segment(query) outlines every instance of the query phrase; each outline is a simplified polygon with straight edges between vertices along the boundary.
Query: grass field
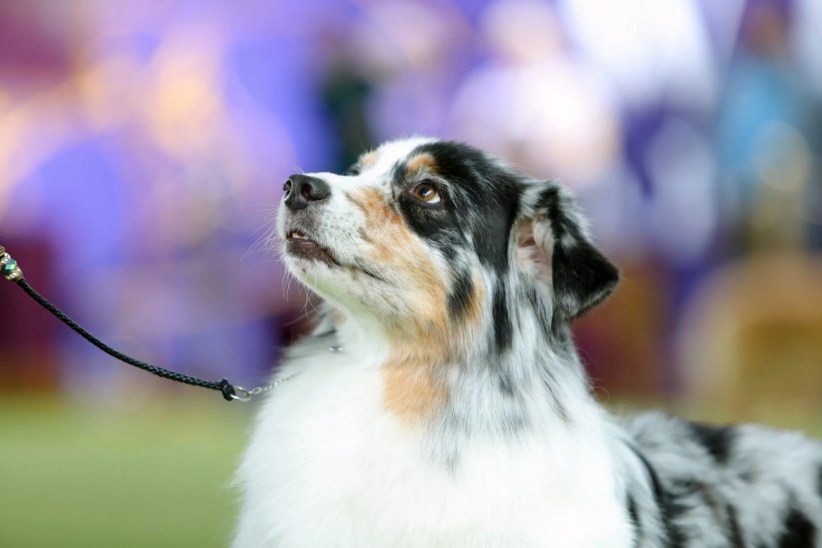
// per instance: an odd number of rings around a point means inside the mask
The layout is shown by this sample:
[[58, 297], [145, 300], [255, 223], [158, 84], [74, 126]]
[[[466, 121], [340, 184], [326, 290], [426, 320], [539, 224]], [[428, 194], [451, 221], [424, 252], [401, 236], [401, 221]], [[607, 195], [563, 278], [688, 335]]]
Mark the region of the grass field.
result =
[[235, 494], [228, 485], [240, 454], [250, 410], [215, 398], [166, 402], [132, 411], [84, 409], [54, 400], [14, 401], [0, 399], [0, 548], [97, 547], [226, 547], [236, 511]]

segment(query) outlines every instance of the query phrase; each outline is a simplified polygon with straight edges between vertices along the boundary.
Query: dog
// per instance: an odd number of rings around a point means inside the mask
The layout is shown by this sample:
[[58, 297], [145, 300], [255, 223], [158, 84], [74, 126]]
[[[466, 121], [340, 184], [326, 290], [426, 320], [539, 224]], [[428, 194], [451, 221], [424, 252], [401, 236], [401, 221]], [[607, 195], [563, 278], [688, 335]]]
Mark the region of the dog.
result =
[[262, 404], [237, 476], [242, 500], [234, 547], [806, 547], [822, 545], [822, 444], [797, 434], [748, 425], [722, 427], [690, 422], [656, 413], [618, 420], [596, 403], [573, 342], [569, 323], [604, 300], [618, 284], [618, 271], [595, 246], [570, 194], [556, 182], [534, 180], [492, 156], [464, 144], [427, 138], [393, 140], [363, 155], [347, 174], [293, 174], [286, 182], [276, 228], [287, 270], [324, 299], [315, 331], [291, 347], [275, 378], [283, 381]]

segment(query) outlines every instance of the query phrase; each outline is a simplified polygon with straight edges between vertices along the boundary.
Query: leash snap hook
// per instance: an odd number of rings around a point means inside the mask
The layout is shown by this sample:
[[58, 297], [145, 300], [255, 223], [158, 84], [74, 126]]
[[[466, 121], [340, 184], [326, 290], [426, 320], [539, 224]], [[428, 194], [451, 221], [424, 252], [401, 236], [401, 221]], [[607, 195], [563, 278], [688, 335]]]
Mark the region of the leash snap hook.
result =
[[299, 372], [294, 372], [269, 384], [258, 386], [251, 389], [247, 389], [240, 386], [231, 385], [226, 379], [221, 379], [221, 388], [224, 398], [229, 401], [235, 401], [248, 402], [254, 398], [273, 390], [282, 384], [297, 376]]
[[230, 394], [230, 400], [235, 401], [247, 402], [251, 400], [253, 396], [257, 395], [254, 389], [250, 390], [239, 386], [234, 386], [234, 393]]
[[216, 385], [216, 388], [219, 389], [226, 401], [249, 401], [253, 395], [253, 390], [248, 390], [242, 387], [232, 385], [226, 378], [222, 378]]

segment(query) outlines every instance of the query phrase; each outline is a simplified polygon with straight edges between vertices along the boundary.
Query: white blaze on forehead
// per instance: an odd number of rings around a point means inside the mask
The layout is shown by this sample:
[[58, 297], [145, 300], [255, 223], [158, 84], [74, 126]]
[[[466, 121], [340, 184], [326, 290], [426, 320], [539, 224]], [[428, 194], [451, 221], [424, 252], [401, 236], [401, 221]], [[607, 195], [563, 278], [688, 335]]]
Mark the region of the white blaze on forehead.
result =
[[417, 148], [422, 145], [438, 141], [437, 139], [428, 137], [413, 137], [404, 139], [392, 141], [381, 145], [376, 151], [376, 158], [373, 164], [366, 170], [381, 173], [389, 172], [398, 162], [408, 159], [412, 152]]
[[437, 142], [438, 139], [427, 137], [413, 137], [388, 142], [373, 151], [365, 154], [369, 160], [358, 175], [350, 176], [341, 175], [328, 172], [306, 174], [306, 175], [319, 178], [326, 182], [333, 188], [349, 191], [366, 186], [371, 186], [385, 180], [385, 177], [390, 176], [394, 167], [400, 162], [407, 160], [415, 149], [424, 144]]

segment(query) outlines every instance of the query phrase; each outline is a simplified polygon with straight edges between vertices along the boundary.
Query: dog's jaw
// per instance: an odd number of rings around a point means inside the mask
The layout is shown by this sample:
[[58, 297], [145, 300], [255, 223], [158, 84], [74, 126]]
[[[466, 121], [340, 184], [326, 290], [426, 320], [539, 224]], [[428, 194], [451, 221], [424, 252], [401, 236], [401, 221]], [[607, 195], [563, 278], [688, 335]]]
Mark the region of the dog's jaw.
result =
[[287, 234], [286, 241], [286, 252], [292, 257], [308, 261], [320, 261], [331, 267], [340, 266], [329, 249], [310, 237], [297, 230], [292, 230]]

